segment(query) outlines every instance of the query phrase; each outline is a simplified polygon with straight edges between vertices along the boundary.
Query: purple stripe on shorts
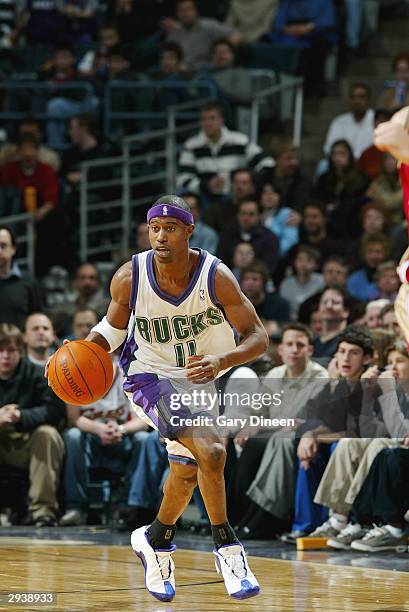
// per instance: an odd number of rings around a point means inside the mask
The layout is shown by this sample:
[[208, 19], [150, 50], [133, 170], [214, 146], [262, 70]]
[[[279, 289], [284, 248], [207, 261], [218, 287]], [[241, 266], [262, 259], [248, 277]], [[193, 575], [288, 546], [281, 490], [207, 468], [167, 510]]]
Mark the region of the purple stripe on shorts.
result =
[[[124, 390], [132, 394], [133, 402], [140, 407], [163, 437], [173, 440], [177, 439], [181, 432], [186, 428], [183, 424], [185, 419], [200, 416], [208, 416], [208, 412], [203, 408], [203, 410], [192, 413], [188, 406], [178, 404], [178, 406], [172, 407], [172, 394], [179, 398], [180, 394], [175, 388], [169, 380], [164, 378], [160, 379], [154, 374], [144, 373], [127, 376], [124, 383]], [[171, 423], [172, 416], [178, 416], [177, 423]]]
[[170, 454], [169, 453], [168, 458], [169, 462], [177, 463], [187, 465], [197, 465], [197, 461], [193, 459], [188, 457], [178, 455]]
[[120, 368], [124, 376], [126, 377], [131, 363], [134, 359], [135, 352], [138, 348], [133, 332], [132, 335], [128, 338], [124, 344], [119, 361]]

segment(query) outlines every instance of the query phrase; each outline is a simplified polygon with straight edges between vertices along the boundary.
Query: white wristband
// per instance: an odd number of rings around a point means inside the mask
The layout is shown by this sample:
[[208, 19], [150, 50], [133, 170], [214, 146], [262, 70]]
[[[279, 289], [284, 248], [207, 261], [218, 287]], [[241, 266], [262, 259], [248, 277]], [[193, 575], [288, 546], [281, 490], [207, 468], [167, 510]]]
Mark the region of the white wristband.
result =
[[93, 327], [91, 331], [98, 333], [104, 337], [109, 344], [110, 348], [109, 352], [115, 351], [118, 347], [122, 345], [125, 340], [127, 336], [127, 329], [118, 329], [112, 326], [108, 321], [106, 315], [97, 325]]

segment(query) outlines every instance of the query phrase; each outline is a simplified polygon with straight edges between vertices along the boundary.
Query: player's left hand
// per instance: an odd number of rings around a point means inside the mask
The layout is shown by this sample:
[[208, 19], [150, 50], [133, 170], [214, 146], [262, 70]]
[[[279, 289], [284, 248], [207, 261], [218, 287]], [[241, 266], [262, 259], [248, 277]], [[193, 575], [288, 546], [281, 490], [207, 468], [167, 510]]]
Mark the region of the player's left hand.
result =
[[197, 355], [188, 357], [188, 363], [185, 367], [187, 370], [187, 379], [196, 384], [206, 383], [214, 380], [222, 368], [221, 365], [221, 359], [215, 355]]

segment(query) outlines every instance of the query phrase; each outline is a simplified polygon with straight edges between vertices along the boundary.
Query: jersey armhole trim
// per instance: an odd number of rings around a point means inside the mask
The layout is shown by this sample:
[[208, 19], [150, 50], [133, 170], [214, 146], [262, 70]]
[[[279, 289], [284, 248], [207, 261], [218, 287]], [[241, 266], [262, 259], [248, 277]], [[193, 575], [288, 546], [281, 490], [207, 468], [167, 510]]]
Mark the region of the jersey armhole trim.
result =
[[134, 311], [135, 307], [137, 298], [139, 282], [139, 261], [138, 254], [132, 255], [132, 281], [130, 297], [129, 304], [130, 309]]
[[209, 269], [208, 278], [208, 290], [209, 296], [211, 300], [216, 307], [221, 306], [217, 299], [215, 291], [215, 277], [218, 265], [221, 263], [221, 259], [215, 258], [212, 263]]

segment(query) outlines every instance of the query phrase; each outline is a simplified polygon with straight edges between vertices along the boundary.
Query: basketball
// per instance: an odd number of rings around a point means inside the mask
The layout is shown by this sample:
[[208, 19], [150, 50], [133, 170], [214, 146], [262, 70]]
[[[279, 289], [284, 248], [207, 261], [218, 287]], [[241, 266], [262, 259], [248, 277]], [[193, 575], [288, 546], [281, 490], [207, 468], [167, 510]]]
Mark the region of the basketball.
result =
[[59, 348], [52, 357], [49, 365], [48, 376], [49, 385], [58, 397], [67, 403], [77, 405], [86, 405], [101, 399], [109, 390], [113, 381], [113, 366], [108, 353], [97, 344], [89, 341], [77, 340], [68, 343]]

